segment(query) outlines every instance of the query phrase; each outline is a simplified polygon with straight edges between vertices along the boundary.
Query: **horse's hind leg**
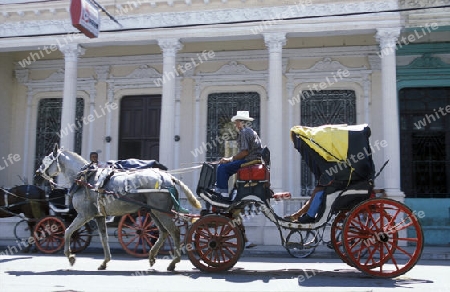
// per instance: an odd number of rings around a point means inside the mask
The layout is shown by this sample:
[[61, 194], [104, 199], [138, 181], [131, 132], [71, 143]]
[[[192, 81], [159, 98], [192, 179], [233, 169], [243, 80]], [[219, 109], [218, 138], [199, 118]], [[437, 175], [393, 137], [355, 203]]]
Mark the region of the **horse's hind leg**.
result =
[[160, 246], [156, 247], [156, 246], [161, 239], [160, 245], [162, 245], [169, 234], [170, 234], [174, 242], [174, 253], [171, 255], [173, 259], [167, 268], [168, 271], [174, 271], [176, 263], [180, 262], [181, 258], [180, 241], [180, 231], [173, 221], [173, 217], [165, 213], [157, 211], [152, 211], [153, 218], [156, 224], [157, 221], [161, 225], [160, 232], [161, 234], [161, 229], [164, 229], [164, 238], [160, 237], [154, 247], [151, 249], [150, 253], [151, 255], [155, 248], [153, 255], [157, 254], [159, 250]]
[[104, 260], [102, 264], [98, 267], [98, 270], [105, 270], [106, 268], [107, 263], [111, 260], [111, 256], [108, 238], [106, 223], [106, 219], [103, 215], [102, 217], [95, 217], [95, 219], [97, 223], [101, 241], [104, 253]]
[[158, 253], [163, 244], [167, 237], [169, 235], [167, 231], [164, 227], [159, 220], [159, 218], [155, 215], [154, 211], [150, 211], [150, 216], [151, 214], [152, 219], [157, 227], [159, 232], [159, 236], [157, 240], [150, 250], [149, 253], [149, 258], [150, 266], [154, 265], [156, 260], [156, 256]]
[[84, 225], [87, 221], [87, 219], [78, 215], [76, 217], [70, 225], [66, 228], [64, 238], [65, 240], [64, 253], [68, 258], [71, 265], [75, 264], [75, 254], [72, 254], [71, 250], [70, 249], [70, 240], [73, 233]]
[[168, 271], [174, 271], [175, 269], [175, 265], [181, 261], [181, 257], [180, 238], [180, 230], [179, 228], [172, 219], [174, 219], [172, 217], [166, 214], [162, 214], [165, 219], [163, 223], [170, 234], [174, 242], [174, 254], [171, 256], [173, 257], [172, 261], [167, 268]]

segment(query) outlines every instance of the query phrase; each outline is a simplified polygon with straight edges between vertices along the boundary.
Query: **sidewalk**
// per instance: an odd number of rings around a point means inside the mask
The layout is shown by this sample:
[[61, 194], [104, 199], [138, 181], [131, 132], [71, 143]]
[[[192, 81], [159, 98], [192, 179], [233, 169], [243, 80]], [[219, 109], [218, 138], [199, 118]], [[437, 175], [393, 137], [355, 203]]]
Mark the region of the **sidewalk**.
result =
[[[260, 245], [249, 249], [245, 249], [242, 256], [255, 257], [260, 256], [283, 257], [291, 257], [285, 248], [281, 246], [265, 245], [266, 246]], [[421, 257], [422, 260], [450, 260], [450, 246], [424, 246]], [[338, 255], [336, 254], [334, 250], [329, 248], [325, 245], [319, 245], [314, 252], [307, 258], [318, 258], [339, 259]]]

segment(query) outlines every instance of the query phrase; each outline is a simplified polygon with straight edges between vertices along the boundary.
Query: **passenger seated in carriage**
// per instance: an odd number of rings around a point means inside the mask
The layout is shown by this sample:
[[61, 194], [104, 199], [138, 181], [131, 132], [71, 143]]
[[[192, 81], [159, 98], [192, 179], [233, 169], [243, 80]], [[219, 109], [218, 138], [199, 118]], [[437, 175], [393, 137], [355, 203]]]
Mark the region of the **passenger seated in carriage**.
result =
[[317, 185], [311, 194], [311, 198], [296, 212], [284, 218], [293, 221], [297, 221], [305, 224], [309, 223], [313, 223], [314, 221], [323, 199], [324, 187], [320, 185]]
[[301, 223], [312, 223], [316, 221], [316, 217], [320, 217], [319, 213], [323, 202], [327, 194], [336, 191], [351, 188], [373, 188], [374, 171], [374, 167], [369, 139], [370, 135], [370, 128], [365, 124], [361, 125], [326, 125], [318, 127], [295, 126], [291, 130], [291, 138], [296, 149], [301, 153], [302, 157], [316, 178], [317, 184], [311, 195], [311, 197], [305, 205], [296, 212], [284, 218], [293, 221], [297, 220]]

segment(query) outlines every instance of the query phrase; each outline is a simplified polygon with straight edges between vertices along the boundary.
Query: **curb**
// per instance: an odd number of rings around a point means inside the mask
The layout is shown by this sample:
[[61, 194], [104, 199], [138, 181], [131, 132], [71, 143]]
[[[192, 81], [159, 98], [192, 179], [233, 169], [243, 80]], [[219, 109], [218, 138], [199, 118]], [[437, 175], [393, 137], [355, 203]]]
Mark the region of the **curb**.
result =
[[[242, 255], [244, 257], [262, 257], [266, 256], [273, 257], [278, 257], [282, 258], [285, 257], [289, 258], [292, 257], [288, 252], [288, 251], [281, 246], [257, 246], [250, 249], [245, 249]], [[450, 247], [441, 246], [435, 247], [425, 246], [423, 250], [421, 255], [420, 260], [450, 260]], [[333, 259], [340, 259], [333, 249], [330, 249], [325, 246], [318, 246], [314, 252], [309, 256], [304, 259], [312, 258]]]

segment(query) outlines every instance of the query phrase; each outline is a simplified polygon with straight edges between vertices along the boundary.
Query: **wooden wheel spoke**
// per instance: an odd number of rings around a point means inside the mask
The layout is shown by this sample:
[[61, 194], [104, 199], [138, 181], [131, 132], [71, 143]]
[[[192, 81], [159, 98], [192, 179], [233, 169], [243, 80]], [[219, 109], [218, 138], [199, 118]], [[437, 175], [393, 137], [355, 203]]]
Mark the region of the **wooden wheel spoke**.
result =
[[[418, 220], [414, 216], [413, 212], [405, 205], [397, 201], [386, 198], [374, 198], [363, 202], [353, 208], [344, 223], [342, 243], [350, 261], [358, 269], [372, 276], [385, 277], [395, 277], [403, 274], [410, 270], [418, 261], [422, 252], [423, 246], [423, 234]], [[414, 229], [417, 236], [411, 237], [406, 236], [399, 237], [400, 232], [404, 233], [411, 228]], [[366, 226], [362, 227], [360, 215], [365, 212], [367, 216]], [[409, 249], [402, 246], [398, 246], [400, 241], [408, 243]], [[394, 268], [385, 267], [384, 264], [392, 264]], [[361, 226], [361, 230], [357, 229]]]
[[234, 266], [242, 252], [244, 247], [242, 233], [238, 225], [233, 225], [231, 219], [221, 215], [211, 214], [203, 217], [196, 221], [191, 228], [187, 231], [186, 238], [186, 244], [192, 244], [193, 250], [188, 250], [187, 254], [193, 265], [203, 271], [211, 272], [224, 271], [229, 269]]
[[138, 235], [136, 234], [131, 238], [127, 239], [127, 243], [124, 242], [125, 245], [128, 246], [132, 243], [135, 242], [138, 237]]

